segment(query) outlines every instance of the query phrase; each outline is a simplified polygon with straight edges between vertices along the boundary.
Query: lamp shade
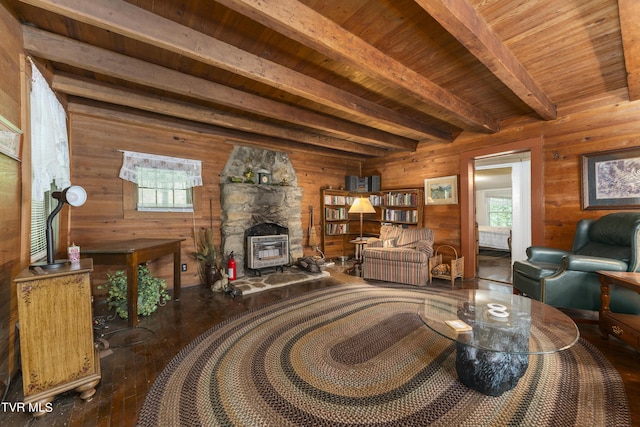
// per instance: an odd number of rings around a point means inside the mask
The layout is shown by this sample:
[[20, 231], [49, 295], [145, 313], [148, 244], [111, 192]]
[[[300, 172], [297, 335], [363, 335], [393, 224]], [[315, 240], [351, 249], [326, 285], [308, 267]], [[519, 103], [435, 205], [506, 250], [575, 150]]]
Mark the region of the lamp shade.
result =
[[362, 213], [360, 214], [369, 213], [376, 213], [375, 209], [372, 205], [369, 199], [364, 197], [359, 197], [354, 201], [353, 205], [349, 209], [348, 213]]
[[84, 188], [80, 186], [75, 185], [70, 187], [69, 187], [63, 191], [63, 196], [64, 200], [63, 201], [74, 207], [78, 207], [83, 205], [87, 199], [87, 194]]

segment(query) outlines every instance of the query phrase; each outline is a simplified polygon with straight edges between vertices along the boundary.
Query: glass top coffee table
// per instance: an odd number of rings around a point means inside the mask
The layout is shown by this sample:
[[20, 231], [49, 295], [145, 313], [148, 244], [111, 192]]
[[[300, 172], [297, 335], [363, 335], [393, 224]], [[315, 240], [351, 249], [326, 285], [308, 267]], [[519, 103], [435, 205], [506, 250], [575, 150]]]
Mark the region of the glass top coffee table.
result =
[[442, 336], [456, 342], [456, 368], [460, 381], [468, 387], [487, 395], [498, 396], [514, 387], [527, 369], [529, 355], [551, 353], [567, 349], [576, 343], [579, 337], [579, 331], [573, 320], [555, 308], [532, 299], [508, 293], [480, 290], [460, 290], [444, 292], [427, 296], [419, 311], [420, 316], [428, 327]]

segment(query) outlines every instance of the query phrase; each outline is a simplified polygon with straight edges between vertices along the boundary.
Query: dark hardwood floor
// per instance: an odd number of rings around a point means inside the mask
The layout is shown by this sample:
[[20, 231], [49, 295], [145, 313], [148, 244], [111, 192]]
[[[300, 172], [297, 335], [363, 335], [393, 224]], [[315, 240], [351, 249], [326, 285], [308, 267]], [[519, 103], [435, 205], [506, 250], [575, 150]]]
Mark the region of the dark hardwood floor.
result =
[[[96, 329], [109, 343], [108, 354], [101, 358], [102, 380], [93, 399], [88, 402], [82, 401], [75, 392], [68, 392], [59, 396], [53, 401], [54, 411], [37, 419], [24, 412], [12, 412], [4, 405], [0, 417], [0, 426], [134, 426], [146, 395], [156, 377], [180, 350], [199, 335], [218, 323], [257, 307], [319, 288], [334, 286], [347, 282], [363, 280], [343, 273], [346, 267], [339, 264], [330, 270], [333, 277], [271, 290], [247, 296], [233, 298], [226, 294], [214, 293], [202, 286], [184, 288], [180, 302], [172, 301], [151, 316], [141, 319], [138, 330], [128, 329], [125, 321], [115, 320], [105, 322], [106, 328]], [[616, 366], [624, 381], [631, 410], [634, 425], [640, 425], [640, 357], [638, 352], [617, 339], [602, 340], [599, 335], [597, 325], [581, 323], [579, 327], [582, 336], [592, 343]], [[510, 292], [510, 285], [493, 281], [479, 279], [456, 282], [456, 287], [492, 289]], [[19, 375], [9, 387], [6, 402], [22, 402], [22, 384]], [[436, 279], [431, 286], [450, 290], [450, 282]], [[99, 300], [95, 305], [96, 315], [101, 316], [105, 311], [105, 303]]]

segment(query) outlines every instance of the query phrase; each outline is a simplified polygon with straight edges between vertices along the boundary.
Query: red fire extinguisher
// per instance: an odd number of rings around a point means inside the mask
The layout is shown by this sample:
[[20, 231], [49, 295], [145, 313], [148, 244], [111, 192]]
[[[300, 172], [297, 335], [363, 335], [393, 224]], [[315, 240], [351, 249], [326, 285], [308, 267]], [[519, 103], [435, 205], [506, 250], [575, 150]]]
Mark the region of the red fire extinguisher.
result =
[[236, 260], [235, 262], [233, 251], [232, 251], [229, 256], [228, 264], [227, 269], [228, 267], [228, 280], [233, 281], [231, 280], [236, 280]]

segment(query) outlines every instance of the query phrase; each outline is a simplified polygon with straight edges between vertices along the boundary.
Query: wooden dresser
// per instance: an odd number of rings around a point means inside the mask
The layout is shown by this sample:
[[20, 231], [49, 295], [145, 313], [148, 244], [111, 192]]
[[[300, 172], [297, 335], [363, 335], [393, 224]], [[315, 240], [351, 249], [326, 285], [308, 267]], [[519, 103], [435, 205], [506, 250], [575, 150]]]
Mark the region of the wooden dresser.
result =
[[94, 345], [90, 276], [93, 266], [92, 259], [82, 259], [80, 263], [68, 264], [56, 269], [35, 271], [30, 269], [23, 270], [15, 279], [17, 291], [21, 360], [23, 381], [24, 401], [36, 415], [41, 415], [52, 410], [50, 403], [57, 394], [74, 389], [81, 393], [82, 399], [89, 400], [95, 393], [95, 388], [101, 379], [99, 354]]

